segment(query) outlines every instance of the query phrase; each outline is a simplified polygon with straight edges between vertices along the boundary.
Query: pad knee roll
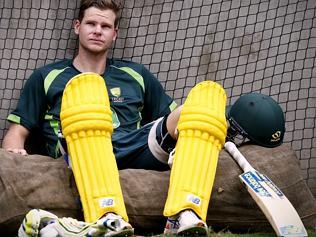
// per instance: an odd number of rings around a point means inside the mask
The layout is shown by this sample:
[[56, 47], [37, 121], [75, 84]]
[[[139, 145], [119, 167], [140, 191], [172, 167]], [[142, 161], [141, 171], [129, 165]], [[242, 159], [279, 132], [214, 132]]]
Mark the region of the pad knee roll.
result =
[[126, 221], [128, 220], [125, 208], [123, 197], [119, 180], [119, 175], [113, 151], [111, 140], [111, 136], [113, 131], [112, 120], [112, 116], [106, 86], [103, 78], [97, 74], [91, 73], [83, 73], [76, 76], [69, 81], [63, 93], [61, 111], [61, 122], [63, 134], [66, 140], [76, 184], [80, 195], [84, 213], [85, 221], [90, 222], [94, 222], [107, 212], [114, 212], [122, 216]]
[[178, 128], [179, 135], [175, 150], [168, 195], [164, 211], [164, 216], [171, 216], [176, 214], [185, 209], [191, 209], [205, 221], [211, 193], [216, 171], [218, 157], [219, 153], [222, 148], [226, 138], [227, 126], [225, 115], [226, 98], [226, 94], [223, 88], [217, 83], [210, 81], [205, 81], [196, 85], [190, 92], [182, 108], [177, 128]]

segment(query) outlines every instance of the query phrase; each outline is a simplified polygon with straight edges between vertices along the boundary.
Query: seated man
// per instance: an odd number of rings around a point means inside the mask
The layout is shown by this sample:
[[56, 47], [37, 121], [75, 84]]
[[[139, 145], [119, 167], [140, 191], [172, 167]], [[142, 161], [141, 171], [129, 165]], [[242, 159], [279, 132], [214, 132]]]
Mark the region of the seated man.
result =
[[[233, 140], [239, 136], [243, 137], [242, 140], [249, 139], [267, 147], [273, 147], [281, 144], [282, 140], [281, 135], [278, 140], [275, 134], [279, 134], [283, 135], [284, 131], [284, 119], [281, 108], [270, 97], [256, 93], [252, 93], [243, 96], [237, 100], [235, 104], [228, 111], [228, 120], [233, 121], [232, 125], [229, 129], [230, 133], [228, 137]], [[34, 230], [34, 223], [38, 223], [38, 229], [41, 229], [41, 237], [46, 233], [57, 233], [61, 236], [72, 236], [66, 234], [69, 232], [73, 233], [76, 232], [80, 236], [89, 232], [89, 236], [114, 236], [117, 234], [127, 234], [129, 229], [127, 223], [117, 216], [110, 214], [94, 223], [78, 222], [72, 219], [61, 219], [47, 212], [40, 210], [32, 210], [26, 217], [20, 230], [24, 233], [28, 230]], [[189, 229], [182, 233], [189, 233], [192, 237], [196, 234], [201, 234], [200, 229], [204, 229], [202, 221], [196, 218], [195, 212], [189, 211], [184, 211], [174, 217], [169, 217], [167, 223], [165, 232], [170, 233], [175, 230], [179, 231], [181, 227], [189, 227], [183, 223], [189, 223], [193, 220], [198, 220], [200, 225], [193, 225], [189, 230], [194, 232], [188, 232]], [[256, 125], [259, 132], [255, 133], [249, 129], [252, 121], [256, 121], [263, 122]], [[272, 122], [268, 124], [263, 120], [259, 120], [263, 117]], [[182, 114], [180, 117], [179, 129], [183, 125], [181, 121]], [[198, 140], [199, 148], [203, 150], [203, 146]], [[191, 136], [190, 142], [197, 142]], [[204, 125], [200, 119], [199, 124], [194, 126]], [[192, 161], [199, 161], [197, 156]], [[115, 231], [111, 231], [111, 227], [115, 227]], [[187, 101], [192, 98], [190, 93]], [[176, 184], [182, 184], [183, 179]], [[40, 224], [46, 226], [45, 228], [40, 227]], [[184, 103], [184, 110], [188, 104]], [[249, 116], [240, 116], [245, 113]], [[188, 157], [182, 153], [182, 157]], [[179, 157], [174, 160], [182, 160]], [[21, 234], [19, 236], [31, 236]], [[92, 142], [89, 147], [93, 148]], [[186, 168], [187, 171], [194, 170]], [[79, 113], [74, 113], [75, 117]], [[82, 139], [87, 139], [83, 135]], [[210, 82], [206, 82], [202, 84], [207, 84]], [[196, 121], [190, 120], [190, 123]], [[201, 182], [204, 176], [201, 176]], [[47, 235], [51, 237], [56, 235]], [[84, 121], [81, 118], [80, 122]], [[98, 235], [101, 233], [105, 235]], [[196, 88], [192, 90], [194, 92]], [[192, 190], [194, 188], [190, 186]], [[87, 152], [92, 152], [88, 150]]]
[[[28, 213], [19, 231], [19, 236], [129, 236], [133, 234], [133, 229], [129, 223], [119, 182], [118, 169], [135, 168], [158, 170], [169, 170], [168, 160], [170, 151], [175, 150], [172, 154], [173, 159], [168, 196], [163, 214], [168, 217], [165, 230], [166, 234], [193, 235], [207, 235], [207, 226], [205, 221], [217, 164], [218, 155], [225, 141], [227, 126], [225, 115], [226, 95], [224, 90], [218, 83], [207, 81], [197, 84], [190, 92], [183, 106], [177, 108], [174, 102], [163, 90], [158, 80], [142, 65], [126, 61], [107, 58], [108, 49], [116, 38], [120, 7], [112, 1], [82, 0], [78, 18], [74, 26], [75, 33], [79, 36], [79, 52], [73, 60], [65, 60], [48, 65], [35, 71], [26, 83], [17, 107], [8, 118], [12, 123], [3, 141], [3, 147], [9, 151], [26, 155], [25, 140], [34, 129], [40, 129], [46, 140], [47, 155], [55, 158], [60, 157], [60, 143], [58, 139], [58, 131], [60, 127], [65, 138], [70, 158], [70, 165], [73, 171], [83, 207], [85, 222], [81, 222], [68, 218], [58, 218], [53, 214], [40, 210], [33, 210]], [[252, 136], [250, 132], [241, 128], [236, 121], [229, 120], [231, 124], [232, 138], [239, 133], [262, 145], [268, 142], [260, 137]], [[284, 122], [283, 127], [278, 124], [267, 132], [269, 137], [278, 132], [278, 137], [273, 141], [268, 139], [271, 146], [279, 145], [282, 141], [284, 130]], [[266, 99], [268, 104], [273, 104], [270, 99]], [[233, 107], [230, 114], [234, 116]]]

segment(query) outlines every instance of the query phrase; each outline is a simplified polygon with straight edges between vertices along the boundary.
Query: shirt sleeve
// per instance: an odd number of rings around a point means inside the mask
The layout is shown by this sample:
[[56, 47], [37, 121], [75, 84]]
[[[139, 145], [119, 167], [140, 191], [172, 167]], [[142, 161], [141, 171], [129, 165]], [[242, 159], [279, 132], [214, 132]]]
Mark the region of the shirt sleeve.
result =
[[28, 80], [26, 82], [22, 92], [19, 99], [16, 109], [11, 112], [8, 117], [8, 121], [22, 125], [30, 131], [34, 129], [34, 128], [38, 128], [42, 120], [45, 113], [46, 107], [46, 98], [44, 88], [43, 77], [39, 70], [35, 70]]
[[167, 95], [164, 89], [156, 77], [147, 69], [144, 66], [142, 70], [142, 75], [144, 79], [145, 89], [144, 103], [144, 107], [142, 111], [142, 125], [155, 120], [158, 118], [170, 113], [171, 111], [175, 109], [177, 105], [171, 97]]

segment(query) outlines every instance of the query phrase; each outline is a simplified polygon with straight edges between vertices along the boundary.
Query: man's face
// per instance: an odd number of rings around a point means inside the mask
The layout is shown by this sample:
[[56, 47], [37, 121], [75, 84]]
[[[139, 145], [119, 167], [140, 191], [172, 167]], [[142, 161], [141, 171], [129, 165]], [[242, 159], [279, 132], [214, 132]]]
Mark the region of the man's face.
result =
[[116, 15], [112, 10], [101, 10], [95, 7], [91, 7], [86, 10], [82, 21], [76, 20], [74, 27], [75, 33], [79, 36], [80, 48], [89, 52], [98, 54], [101, 53], [105, 53], [109, 47], [111, 47], [112, 42], [116, 40], [117, 34], [117, 28], [115, 28], [114, 23]]

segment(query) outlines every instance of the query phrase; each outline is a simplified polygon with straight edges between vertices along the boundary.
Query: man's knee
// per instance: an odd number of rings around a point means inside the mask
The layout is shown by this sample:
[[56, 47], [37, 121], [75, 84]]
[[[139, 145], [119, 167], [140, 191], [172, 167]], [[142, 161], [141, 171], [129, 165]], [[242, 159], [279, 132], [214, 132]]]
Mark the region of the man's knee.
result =
[[180, 116], [181, 111], [183, 106], [181, 105], [169, 114], [167, 118], [166, 125], [167, 130], [171, 137], [176, 140], [178, 136], [177, 133], [177, 126]]

